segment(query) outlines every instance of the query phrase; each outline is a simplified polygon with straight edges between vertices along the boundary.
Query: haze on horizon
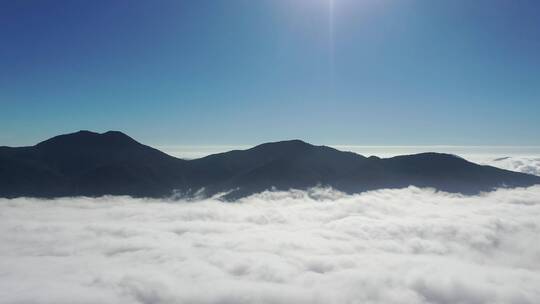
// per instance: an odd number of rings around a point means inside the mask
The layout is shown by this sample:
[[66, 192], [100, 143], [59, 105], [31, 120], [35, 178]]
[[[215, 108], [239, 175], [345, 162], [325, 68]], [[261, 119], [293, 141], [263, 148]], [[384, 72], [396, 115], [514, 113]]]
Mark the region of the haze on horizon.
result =
[[120, 130], [149, 145], [249, 145], [278, 140], [297, 138], [316, 144], [369, 145], [487, 145], [540, 146], [540, 101], [540, 4], [536, 1], [441, 1], [265, 0], [259, 1], [212, 1], [68, 1], [3, 1], [0, 5], [0, 145], [16, 146], [31, 145], [49, 137], [82, 129], [95, 131]]

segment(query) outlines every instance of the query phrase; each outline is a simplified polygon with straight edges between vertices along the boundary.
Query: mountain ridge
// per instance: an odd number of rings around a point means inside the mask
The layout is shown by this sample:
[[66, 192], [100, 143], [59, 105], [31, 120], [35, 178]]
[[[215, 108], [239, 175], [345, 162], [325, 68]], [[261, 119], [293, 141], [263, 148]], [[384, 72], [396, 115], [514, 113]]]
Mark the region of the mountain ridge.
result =
[[129, 195], [139, 197], [165, 197], [175, 193], [182, 193], [187, 196], [203, 193], [208, 196], [228, 192], [225, 198], [232, 200], [269, 189], [305, 189], [318, 185], [329, 186], [348, 193], [353, 193], [384, 188], [400, 188], [409, 186], [430, 187], [443, 191], [467, 194], [473, 194], [501, 187], [521, 187], [540, 184], [540, 177], [471, 163], [455, 155], [430, 152], [386, 158], [367, 157], [351, 152], [345, 152], [330, 147], [313, 145], [297, 139], [266, 143], [244, 150], [235, 150], [211, 155], [191, 160], [176, 158], [158, 150], [140, 143], [122, 132], [114, 131], [99, 133], [84, 130], [78, 132], [56, 136], [29, 147], [0, 147], [0, 197], [32, 196], [49, 198], [67, 196]]

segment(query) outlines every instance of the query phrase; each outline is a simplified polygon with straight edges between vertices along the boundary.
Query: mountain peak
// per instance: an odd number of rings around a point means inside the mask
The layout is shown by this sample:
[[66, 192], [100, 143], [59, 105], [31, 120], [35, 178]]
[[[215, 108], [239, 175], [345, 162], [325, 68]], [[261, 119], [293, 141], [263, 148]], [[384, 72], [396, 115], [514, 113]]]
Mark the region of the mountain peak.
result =
[[108, 131], [103, 133], [100, 135], [109, 136], [120, 136], [129, 137], [129, 136], [122, 132], [120, 131], [110, 130]]
[[258, 154], [262, 156], [275, 156], [286, 155], [290, 156], [292, 155], [296, 155], [303, 152], [311, 150], [317, 146], [315, 146], [300, 140], [296, 139], [292, 140], [289, 140], [273, 142], [266, 143], [258, 145], [246, 151], [253, 152]]
[[49, 147], [59, 147], [74, 146], [78, 148], [88, 146], [94, 147], [101, 146], [120, 146], [134, 144], [140, 145], [139, 143], [130, 137], [123, 133], [118, 131], [109, 131], [102, 134], [85, 130], [82, 130], [77, 132], [56, 136], [37, 144], [36, 147], [44, 148]]
[[293, 149], [310, 148], [315, 147], [314, 145], [310, 144], [298, 139], [291, 139], [293, 140], [288, 140], [272, 142], [265, 143], [258, 145], [251, 149], [254, 149], [252, 150], [269, 149]]

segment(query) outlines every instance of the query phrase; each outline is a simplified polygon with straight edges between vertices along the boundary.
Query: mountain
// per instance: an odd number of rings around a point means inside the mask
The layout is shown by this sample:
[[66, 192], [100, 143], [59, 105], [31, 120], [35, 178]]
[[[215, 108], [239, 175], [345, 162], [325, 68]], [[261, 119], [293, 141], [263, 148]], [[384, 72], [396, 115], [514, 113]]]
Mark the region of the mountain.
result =
[[384, 188], [400, 188], [412, 185], [420, 187], [431, 187], [444, 191], [467, 194], [472, 194], [500, 187], [518, 187], [540, 184], [540, 177], [486, 166], [481, 166], [449, 154], [426, 153], [388, 158], [366, 157], [350, 152], [345, 152], [324, 146], [315, 146], [299, 140], [293, 140], [262, 144], [251, 149], [230, 151], [193, 160], [182, 160], [140, 143], [120, 132], [110, 131], [102, 134], [86, 131], [54, 137], [31, 147], [0, 147], [0, 197], [14, 197], [27, 196], [48, 198], [70, 196], [129, 195], [139, 197], [166, 197], [174, 193], [192, 196], [196, 193], [209, 196], [227, 192], [226, 199], [235, 199], [269, 189], [304, 189], [318, 185], [329, 186], [348, 193], [353, 193]]
[[94, 196], [109, 194], [119, 195], [126, 194], [137, 196], [162, 196], [178, 185], [181, 185], [186, 161], [175, 158], [157, 150], [141, 144], [121, 132], [108, 132], [101, 134], [85, 131], [81, 131], [76, 133], [58, 136], [31, 147], [10, 148], [6, 147], [0, 148], [0, 196], [5, 197], [27, 196], [50, 197], [83, 195]]

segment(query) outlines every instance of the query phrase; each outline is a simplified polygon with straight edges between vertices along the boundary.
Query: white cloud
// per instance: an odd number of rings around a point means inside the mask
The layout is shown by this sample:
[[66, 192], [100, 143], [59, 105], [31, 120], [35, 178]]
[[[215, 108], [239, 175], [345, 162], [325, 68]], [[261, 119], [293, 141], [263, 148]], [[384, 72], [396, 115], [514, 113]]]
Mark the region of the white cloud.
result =
[[509, 170], [531, 174], [540, 176], [540, 157], [507, 157], [491, 157], [478, 161], [482, 164], [498, 167], [504, 169]]
[[413, 188], [375, 191], [358, 195], [348, 195], [328, 189], [313, 189], [309, 191], [265, 192], [232, 204], [209, 200], [197, 202], [172, 202], [121, 197], [56, 199], [48, 201], [29, 199], [0, 200], [0, 303], [339, 303], [540, 303], [540, 186], [523, 189], [502, 190], [478, 196], [469, 197]]

